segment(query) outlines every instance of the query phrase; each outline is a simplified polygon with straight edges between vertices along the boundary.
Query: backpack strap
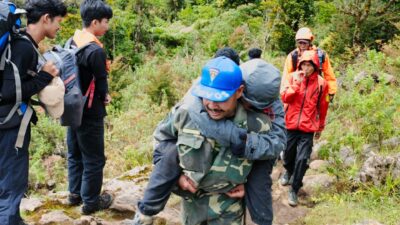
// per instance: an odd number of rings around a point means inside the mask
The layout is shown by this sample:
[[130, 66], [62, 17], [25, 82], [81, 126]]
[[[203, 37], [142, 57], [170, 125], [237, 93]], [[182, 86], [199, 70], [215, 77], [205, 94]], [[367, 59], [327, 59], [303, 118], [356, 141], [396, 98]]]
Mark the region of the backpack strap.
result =
[[11, 38], [9, 35], [9, 42], [6, 47], [6, 48], [1, 57], [1, 65], [0, 65], [4, 71], [5, 64], [9, 64], [12, 66], [15, 83], [16, 91], [16, 100], [15, 104], [3, 121], [0, 121], [0, 125], [2, 125], [8, 122], [17, 111], [19, 108], [21, 104], [22, 100], [22, 96], [21, 81], [19, 71], [15, 64], [10, 60], [11, 58], [11, 51], [10, 42]]
[[292, 65], [293, 71], [296, 71], [297, 69], [298, 56], [298, 52], [297, 49], [293, 51], [292, 51], [291, 55], [292, 59]]
[[89, 98], [88, 104], [88, 108], [91, 108], [92, 106], [94, 96], [95, 86], [95, 79], [93, 78], [89, 85], [87, 92], [86, 92], [85, 96]]
[[317, 52], [319, 60], [319, 75], [323, 77], [322, 71], [323, 67], [323, 63], [325, 62], [325, 53], [322, 49], [318, 48], [317, 47]]
[[319, 76], [318, 77], [318, 86], [319, 90], [317, 103], [316, 108], [317, 106], [317, 118], [319, 121], [320, 113], [320, 103], [322, 95], [324, 83], [324, 78], [323, 78]]
[[[18, 148], [22, 148], [26, 132], [29, 125], [30, 120], [33, 114], [33, 110], [30, 105], [24, 105], [22, 101], [22, 88], [20, 76], [19, 71], [17, 67], [11, 60], [11, 46], [10, 44], [11, 40], [11, 36], [9, 36], [9, 42], [6, 47], [6, 48], [1, 57], [0, 64], [0, 69], [4, 70], [5, 64], [10, 64], [12, 67], [14, 76], [16, 91], [16, 102], [12, 109], [11, 109], [9, 113], [4, 120], [0, 122], [0, 126], [6, 123], [12, 118], [12, 116], [16, 113], [23, 116], [18, 133], [17, 139], [15, 145], [16, 150], [18, 151]], [[26, 107], [26, 109], [22, 109], [22, 106]]]

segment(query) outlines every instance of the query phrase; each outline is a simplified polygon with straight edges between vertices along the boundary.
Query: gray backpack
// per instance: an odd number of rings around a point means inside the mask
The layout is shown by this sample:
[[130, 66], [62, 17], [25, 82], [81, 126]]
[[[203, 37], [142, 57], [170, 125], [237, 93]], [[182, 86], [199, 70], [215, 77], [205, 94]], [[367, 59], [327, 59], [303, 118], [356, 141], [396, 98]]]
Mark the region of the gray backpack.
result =
[[67, 42], [64, 48], [58, 45], [51, 50], [44, 53], [43, 55], [46, 60], [50, 60], [54, 62], [59, 70], [59, 74], [64, 83], [66, 92], [64, 98], [64, 112], [60, 120], [62, 126], [68, 126], [74, 128], [78, 128], [81, 124], [84, 106], [87, 98], [92, 96], [89, 95], [93, 93], [95, 89], [91, 90], [92, 84], [84, 96], [82, 93], [79, 76], [79, 68], [77, 62], [77, 54], [86, 48], [89, 44], [84, 46], [80, 48], [77, 48], [71, 45], [72, 38], [67, 41]]

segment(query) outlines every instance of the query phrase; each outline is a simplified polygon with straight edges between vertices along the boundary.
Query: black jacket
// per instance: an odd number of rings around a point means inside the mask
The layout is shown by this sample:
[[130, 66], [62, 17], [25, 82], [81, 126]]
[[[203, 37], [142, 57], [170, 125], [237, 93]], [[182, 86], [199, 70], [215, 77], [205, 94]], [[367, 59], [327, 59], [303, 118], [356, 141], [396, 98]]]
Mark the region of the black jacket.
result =
[[83, 94], [85, 94], [89, 86], [92, 79], [95, 78], [95, 88], [93, 102], [91, 108], [88, 108], [89, 98], [86, 102], [83, 114], [84, 117], [98, 118], [103, 117], [107, 115], [105, 106], [104, 102], [108, 91], [108, 86], [107, 79], [108, 73], [106, 69], [106, 54], [103, 48], [93, 43], [88, 46], [80, 52], [79, 52], [77, 57], [79, 68], [79, 72], [81, 88]]
[[[38, 62], [38, 57], [37, 53], [32, 45], [32, 42], [37, 48], [38, 46], [29, 34], [25, 33], [21, 33], [30, 39], [29, 41], [17, 35], [13, 35], [11, 43], [11, 60], [19, 70], [21, 80], [22, 98], [23, 102], [27, 103], [31, 97], [39, 92], [50, 83], [53, 78], [51, 75], [43, 71], [37, 72]], [[0, 105], [14, 105], [16, 101], [16, 91], [14, 75], [12, 67], [10, 64], [6, 64], [4, 72], [0, 72], [0, 92], [1, 96]], [[9, 113], [0, 111], [0, 118], [5, 116]], [[31, 121], [36, 122], [37, 118], [34, 112]]]

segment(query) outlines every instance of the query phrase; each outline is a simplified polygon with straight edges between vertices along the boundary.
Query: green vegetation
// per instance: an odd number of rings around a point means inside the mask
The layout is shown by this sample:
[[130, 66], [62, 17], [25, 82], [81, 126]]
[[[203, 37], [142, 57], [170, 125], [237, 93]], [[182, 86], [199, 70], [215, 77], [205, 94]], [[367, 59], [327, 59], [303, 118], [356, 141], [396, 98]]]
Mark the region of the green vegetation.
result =
[[[109, 56], [113, 61], [110, 76], [110, 88], [113, 101], [108, 110], [109, 115], [106, 120], [106, 148], [107, 162], [105, 170], [106, 178], [114, 177], [136, 166], [152, 163], [152, 132], [157, 124], [183, 95], [200, 72], [201, 67], [220, 47], [231, 46], [239, 52], [242, 60], [247, 60], [247, 50], [252, 47], [259, 47], [264, 50], [263, 58], [282, 69], [286, 54], [294, 48], [294, 36], [297, 29], [303, 26], [311, 27], [316, 37], [315, 42], [329, 53], [339, 84], [339, 89], [328, 115], [328, 124], [321, 138], [329, 142], [321, 149], [320, 156], [333, 162], [327, 170], [338, 178], [334, 193], [328, 192], [316, 198], [316, 207], [305, 220], [304, 224], [320, 224], [322, 217], [325, 224], [351, 224], [361, 217], [373, 219], [390, 224], [397, 223], [400, 181], [387, 177], [381, 186], [356, 183], [355, 178], [362, 164], [362, 146], [371, 143], [381, 144], [386, 139], [400, 135], [400, 94], [398, 90], [400, 69], [400, 3], [396, 1], [375, 0], [365, 1], [320, 0], [316, 1], [305, 0], [299, 1], [290, 0], [254, 1], [220, 0], [163, 1], [137, 0], [108, 0], [115, 12], [110, 31], [103, 39]], [[30, 178], [31, 187], [44, 187], [50, 178], [56, 182], [56, 189], [65, 190], [66, 178], [66, 160], [65, 129], [41, 114], [39, 124], [33, 128], [31, 151]], [[80, 25], [76, 1], [68, 1], [70, 12], [55, 43], [64, 43]], [[348, 145], [356, 155], [356, 163], [349, 168], [344, 166], [339, 157], [339, 150]], [[53, 154], [62, 155], [64, 159], [51, 163], [43, 163]], [[380, 154], [391, 154], [399, 152], [399, 148], [391, 149], [382, 148]]]

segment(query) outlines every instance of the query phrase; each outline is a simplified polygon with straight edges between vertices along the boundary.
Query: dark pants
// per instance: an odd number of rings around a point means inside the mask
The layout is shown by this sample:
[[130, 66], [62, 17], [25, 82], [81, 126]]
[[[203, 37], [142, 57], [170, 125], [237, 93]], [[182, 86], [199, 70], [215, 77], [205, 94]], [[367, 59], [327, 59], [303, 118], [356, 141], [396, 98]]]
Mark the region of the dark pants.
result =
[[292, 187], [296, 194], [303, 185], [302, 180], [309, 166], [310, 157], [312, 152], [313, 141], [314, 133], [308, 133], [296, 130], [288, 130], [287, 135], [287, 147], [284, 152], [284, 156], [283, 163], [284, 161], [284, 166], [290, 176], [294, 176], [293, 177]]
[[17, 151], [14, 146], [16, 142], [19, 127], [10, 129], [0, 130], [0, 225], [17, 225], [21, 219], [19, 209], [21, 200], [24, 194], [27, 189], [28, 183], [29, 153], [28, 151], [30, 140], [30, 127], [27, 129], [24, 141], [23, 147]]
[[272, 183], [271, 175], [273, 167], [275, 163], [275, 160], [257, 160], [259, 161], [254, 161], [252, 169], [247, 179], [245, 186], [245, 202], [248, 209], [253, 222], [257, 223], [259, 225], [271, 225], [273, 220], [273, 213], [271, 189]]
[[101, 190], [103, 179], [103, 169], [105, 164], [104, 145], [104, 122], [103, 118], [83, 118], [81, 126], [75, 129], [68, 128], [67, 136], [68, 154], [68, 168], [69, 192], [71, 193], [80, 195], [85, 205], [93, 205], [98, 203], [99, 197]]
[[142, 214], [151, 216], [157, 214], [163, 210], [171, 194], [172, 190], [180, 176], [182, 170], [179, 165], [178, 153], [176, 147], [176, 142], [161, 142], [155, 149], [153, 159], [154, 166], [149, 180], [148, 185], [144, 193], [143, 199], [138, 202], [138, 207]]
[[[138, 202], [138, 207], [141, 213], [145, 215], [152, 216], [157, 214], [163, 210], [176, 183], [182, 171], [179, 165], [178, 153], [176, 147], [176, 143], [171, 141], [172, 142], [163, 142], [158, 145], [154, 153], [154, 162], [155, 164], [147, 187], [145, 191], [143, 199]], [[268, 160], [264, 161], [256, 161], [253, 165], [251, 172], [248, 177], [248, 180], [245, 186], [246, 192], [245, 201], [253, 221], [261, 225], [268, 225], [272, 224], [273, 216], [271, 189], [272, 181], [270, 176], [275, 160]]]

